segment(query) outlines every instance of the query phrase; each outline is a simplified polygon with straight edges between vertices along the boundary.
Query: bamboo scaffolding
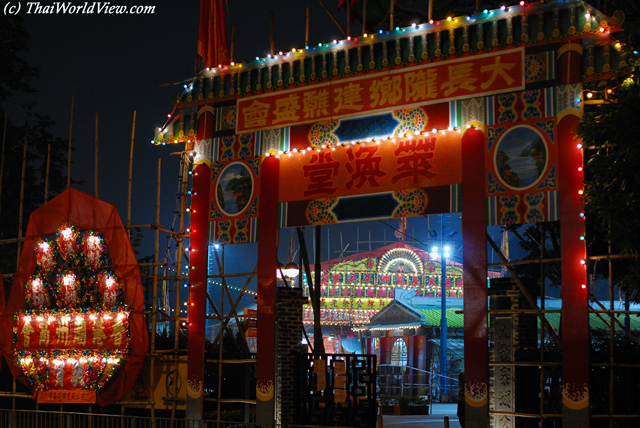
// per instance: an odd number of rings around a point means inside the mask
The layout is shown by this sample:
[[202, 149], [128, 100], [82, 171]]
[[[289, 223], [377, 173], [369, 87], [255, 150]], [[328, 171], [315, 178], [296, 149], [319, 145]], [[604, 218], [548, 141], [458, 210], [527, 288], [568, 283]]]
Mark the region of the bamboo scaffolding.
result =
[[[130, 151], [129, 162], [128, 185], [128, 192], [127, 215], [127, 228], [131, 227], [131, 206], [132, 184], [132, 176], [133, 158], [134, 138], [135, 134], [136, 116], [136, 109], [133, 113], [133, 118], [131, 136]], [[158, 222], [159, 224], [159, 219], [156, 219]]]
[[51, 149], [51, 145], [50, 143], [48, 144], [47, 153], [46, 165], [45, 178], [44, 201], [45, 205], [47, 203], [48, 199], [48, 187], [49, 181], [50, 165]]
[[363, 8], [362, 17], [363, 15], [362, 22], [363, 27], [362, 31], [363, 35], [367, 34], [366, 25], [366, 16], [367, 4], [367, 0], [364, 0], [363, 3]]
[[25, 238], [23, 237], [19, 237], [21, 238], [12, 238], [1, 240], [0, 239], [0, 244], [5, 244], [18, 243], [23, 242]]
[[309, 46], [309, 26], [310, 10], [308, 6], [306, 9], [306, 15], [305, 34], [305, 41], [304, 46]]
[[348, 0], [344, 3], [346, 3], [347, 19], [347, 36], [349, 39], [350, 35], [350, 30], [351, 10], [351, 1]]
[[[221, 419], [221, 402], [220, 402], [222, 394], [222, 364], [218, 364], [218, 384], [217, 391], [218, 389], [217, 400], [217, 420], [220, 421]], [[222, 360], [223, 358], [224, 339], [223, 341], [224, 334], [224, 330], [222, 327], [219, 332], [219, 348], [218, 359]], [[223, 277], [223, 284], [220, 291], [220, 311], [223, 316], [224, 314], [224, 290], [226, 287], [226, 282]], [[224, 251], [226, 247], [222, 246], [222, 264], [218, 258], [218, 264], [221, 274], [224, 274]], [[218, 257], [217, 251], [215, 256]]]
[[[530, 294], [514, 270], [509, 262], [502, 253], [497, 245], [490, 236], [491, 235], [487, 234], [487, 241], [498, 256], [502, 261], [518, 286], [521, 292], [531, 307], [538, 309], [536, 302]], [[559, 348], [562, 349], [562, 342], [558, 334], [541, 312], [537, 314], [541, 322], [548, 330]]]
[[8, 124], [8, 112], [5, 108], [4, 113], [5, 113], [4, 118], [3, 134], [2, 143], [2, 150], [0, 158], [0, 213], [1, 215], [2, 193], [2, 183], [4, 168], [5, 153], [6, 141], [6, 136]]
[[95, 149], [94, 172], [94, 196], [98, 199], [98, 161], [99, 157], [98, 150], [98, 135], [99, 119], [99, 115], [96, 110], [95, 119]]
[[[24, 144], [22, 166], [21, 186], [20, 191], [19, 215], [18, 224], [18, 239], [21, 239], [23, 236], [22, 227], [23, 229], [23, 221], [24, 199], [25, 178], [26, 174], [27, 145], [28, 141], [27, 134], [25, 130]], [[17, 262], [16, 267], [19, 263], [22, 244], [22, 241], [19, 241], [17, 251]]]
[[230, 63], [233, 63], [234, 50], [235, 32], [235, 24], [232, 24], [231, 35], [230, 54], [229, 59]]
[[72, 93], [71, 107], [70, 120], [69, 137], [68, 146], [68, 154], [67, 177], [67, 189], [71, 184], [71, 152], [72, 142], [73, 120], [74, 109], [75, 97], [75, 88]]
[[326, 5], [323, 0], [319, 0], [320, 4], [321, 4], [325, 11], [330, 17], [337, 26], [345, 38], [347, 35], [345, 31], [339, 22], [335, 17], [334, 15]]
[[270, 54], [271, 56], [275, 55], [275, 39], [274, 41], [275, 36], [274, 35], [275, 31], [274, 26], [275, 28], [274, 19], [274, 13], [270, 11]]

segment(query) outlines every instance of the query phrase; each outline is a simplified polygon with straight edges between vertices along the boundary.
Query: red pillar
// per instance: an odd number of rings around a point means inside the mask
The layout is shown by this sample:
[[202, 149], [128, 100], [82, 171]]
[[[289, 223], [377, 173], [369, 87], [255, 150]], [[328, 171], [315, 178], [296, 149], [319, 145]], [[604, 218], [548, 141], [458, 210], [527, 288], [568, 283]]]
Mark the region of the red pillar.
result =
[[409, 375], [407, 381], [411, 384], [409, 390], [405, 390], [404, 395], [417, 396], [417, 389], [414, 387], [416, 382], [416, 375], [418, 371], [414, 370], [415, 365], [414, 354], [415, 340], [415, 336], [407, 336], [403, 337], [404, 342], [405, 341], [407, 349], [407, 367], [409, 367]]
[[[563, 392], [563, 425], [588, 428], [590, 420], [589, 415], [589, 327], [587, 273], [586, 265], [581, 262], [586, 260], [585, 241], [581, 239], [585, 232], [582, 201], [580, 192], [583, 188], [584, 173], [583, 169], [584, 155], [575, 138], [575, 129], [581, 113], [578, 109], [567, 108], [559, 113], [557, 128], [558, 154], [558, 174], [560, 205], [561, 244], [562, 316], [563, 366], [562, 370]], [[578, 42], [568, 41], [559, 48], [559, 76], [561, 84], [580, 84], [582, 76], [582, 45]]]
[[395, 342], [395, 338], [391, 337], [380, 337], [380, 364], [391, 364], [391, 354], [393, 343]]
[[487, 259], [484, 156], [485, 138], [484, 133], [475, 127], [466, 131], [462, 138], [462, 200], [463, 204], [462, 219], [462, 233], [464, 241], [463, 251], [464, 312], [465, 400], [466, 428], [486, 428], [488, 421], [488, 354], [487, 323], [488, 316], [487, 289]]
[[[211, 175], [209, 160], [203, 160], [193, 168], [193, 175], [190, 235], [190, 259], [188, 313], [188, 349], [187, 398], [187, 419], [201, 420], [203, 416], [203, 390], [206, 307], [209, 215], [209, 203]], [[206, 112], [200, 116], [198, 126], [198, 139], [211, 138], [213, 120], [209, 113]]]
[[275, 328], [276, 273], [277, 259], [277, 241], [278, 231], [277, 227], [278, 193], [279, 159], [273, 156], [264, 158], [260, 170], [259, 222], [258, 239], [257, 308], [257, 327], [259, 332], [257, 343], [257, 374], [256, 393], [257, 399], [256, 420], [259, 425], [273, 425], [275, 421], [275, 403], [274, 396], [276, 379], [275, 364], [276, 347]]
[[563, 367], [562, 373], [563, 389], [563, 426], [589, 427], [589, 360], [588, 289], [586, 265], [586, 250], [583, 238], [585, 231], [583, 212], [583, 205], [580, 192], [583, 187], [583, 154], [574, 138], [574, 131], [578, 118], [572, 114], [561, 119], [558, 124], [559, 164], [558, 173], [560, 201], [561, 249]]
[[418, 385], [416, 390], [419, 396], [421, 388], [427, 389], [427, 374], [426, 355], [425, 336], [416, 336], [414, 343], [414, 367], [417, 369], [414, 378], [414, 382]]

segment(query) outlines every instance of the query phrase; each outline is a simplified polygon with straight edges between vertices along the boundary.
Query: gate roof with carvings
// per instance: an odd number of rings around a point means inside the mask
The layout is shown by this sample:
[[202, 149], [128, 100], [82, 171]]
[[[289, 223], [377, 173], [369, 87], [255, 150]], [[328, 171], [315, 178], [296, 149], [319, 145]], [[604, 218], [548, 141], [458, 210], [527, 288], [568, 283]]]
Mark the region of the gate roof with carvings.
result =
[[[528, 53], [545, 46], [571, 41], [581, 44], [583, 52], [583, 80], [589, 80], [607, 77], [626, 65], [625, 59], [616, 49], [609, 35], [619, 30], [625, 15], [617, 11], [611, 18], [581, 0], [559, 0], [549, 2], [518, 5], [429, 23], [415, 24], [411, 26], [302, 48], [241, 64], [224, 65], [218, 68], [203, 70], [184, 86], [186, 90], [174, 101], [174, 112], [164, 126], [156, 130], [155, 144], [190, 142], [194, 139], [197, 111], [203, 105], [214, 103], [241, 105], [242, 98], [286, 90], [301, 89], [357, 77], [366, 78], [380, 73], [467, 58], [524, 47]], [[288, 123], [274, 121], [255, 127], [237, 112], [235, 117], [221, 117], [222, 125], [219, 129], [232, 133], [250, 132], [257, 129], [281, 128]], [[526, 61], [525, 68], [527, 90], [544, 84], [545, 74], [537, 61]], [[443, 101], [440, 95], [432, 102]]]

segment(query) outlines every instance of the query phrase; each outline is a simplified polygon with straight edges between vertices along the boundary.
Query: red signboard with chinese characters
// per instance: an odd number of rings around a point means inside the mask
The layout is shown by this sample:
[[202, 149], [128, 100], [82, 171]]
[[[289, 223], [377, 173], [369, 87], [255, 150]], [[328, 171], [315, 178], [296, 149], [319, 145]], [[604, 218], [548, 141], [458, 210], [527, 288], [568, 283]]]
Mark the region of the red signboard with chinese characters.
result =
[[239, 99], [236, 132], [242, 133], [334, 119], [370, 115], [374, 113], [456, 99], [475, 97], [525, 89], [524, 66], [524, 47], [492, 53], [417, 66], [409, 66], [390, 71], [373, 73], [360, 77], [346, 78], [289, 90], [278, 91]]
[[51, 390], [49, 391], [39, 391], [37, 394], [37, 399], [39, 403], [52, 403], [56, 404], [61, 403], [82, 403], [91, 404], [96, 401], [96, 391], [92, 390], [91, 391], [83, 390]]
[[129, 322], [128, 313], [123, 311], [118, 313], [110, 312], [104, 312], [97, 314], [76, 314], [22, 315], [17, 322], [17, 338], [15, 346], [15, 350], [50, 349], [75, 349], [80, 355], [83, 350], [98, 348], [105, 350], [121, 350], [127, 343], [127, 338]]
[[460, 141], [460, 132], [427, 132], [422, 134], [353, 144], [347, 144], [336, 147], [290, 153], [281, 156], [279, 198], [280, 202], [376, 193], [411, 188], [419, 188], [455, 184], [461, 182]]

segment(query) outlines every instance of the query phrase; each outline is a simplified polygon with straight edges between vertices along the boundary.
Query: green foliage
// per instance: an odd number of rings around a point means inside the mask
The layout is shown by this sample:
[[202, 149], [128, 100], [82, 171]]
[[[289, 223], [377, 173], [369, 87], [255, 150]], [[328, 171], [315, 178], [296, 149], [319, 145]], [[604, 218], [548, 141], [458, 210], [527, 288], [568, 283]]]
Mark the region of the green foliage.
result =
[[5, 103], [13, 94], [20, 93], [34, 93], [35, 89], [32, 85], [32, 80], [38, 75], [38, 71], [22, 58], [21, 54], [28, 51], [29, 36], [24, 27], [23, 18], [20, 16], [0, 15], [0, 106], [7, 108]]
[[[41, 115], [36, 112], [34, 105], [20, 105], [16, 101], [17, 97], [35, 93], [33, 81], [38, 75], [37, 70], [30, 66], [20, 55], [27, 50], [29, 38], [21, 18], [0, 16], [0, 105], [7, 110], [0, 111], [0, 135], [5, 134], [5, 148], [1, 156], [3, 165], [0, 219], [0, 240], [16, 238], [25, 234], [30, 214], [45, 203], [45, 182], [48, 176], [47, 200], [51, 199], [66, 188], [67, 178], [67, 162], [68, 140], [53, 135], [51, 131], [54, 124], [50, 117]], [[0, 253], [0, 271], [7, 273], [16, 272], [18, 244], [3, 244]], [[20, 208], [25, 140], [27, 146], [23, 197], [22, 216], [20, 219]], [[5, 281], [6, 290], [10, 288], [11, 279]], [[49, 171], [47, 177], [47, 156], [49, 152]]]
[[[66, 188], [66, 151], [69, 144], [62, 139], [54, 136], [50, 131], [53, 122], [47, 116], [33, 115], [28, 126], [16, 126], [9, 120], [7, 124], [5, 150], [2, 157], [4, 161], [2, 179], [2, 203], [0, 215], [0, 239], [9, 239], [18, 237], [20, 219], [19, 214], [21, 195], [21, 188], [25, 136], [27, 146], [24, 187], [22, 226], [22, 236], [24, 236], [30, 214], [44, 203], [45, 195], [46, 165], [47, 155], [49, 144], [51, 149], [48, 185], [48, 196], [49, 200]], [[3, 245], [0, 254], [0, 270], [7, 272], [13, 272], [16, 268], [16, 257], [17, 245]], [[4, 124], [4, 116], [1, 123]]]
[[379, 401], [381, 406], [395, 406], [395, 405], [403, 407], [420, 406], [426, 406], [429, 404], [429, 400], [420, 396], [412, 397], [413, 396], [395, 395], [381, 395]]
[[616, 249], [623, 253], [631, 253], [636, 251], [639, 245], [640, 225], [637, 214], [640, 209], [640, 169], [637, 164], [640, 159], [640, 145], [634, 136], [640, 135], [640, 123], [637, 119], [637, 110], [640, 105], [640, 84], [619, 85], [612, 97], [594, 111], [586, 114], [578, 129], [579, 134], [586, 146], [595, 147], [595, 151], [587, 161], [588, 172], [584, 197], [589, 214], [594, 214], [600, 227], [609, 230], [608, 237]]
[[[633, 53], [634, 44], [640, 43], [640, 26], [631, 23], [618, 37], [628, 60], [628, 68], [617, 77], [590, 85], [595, 97], [601, 100], [601, 104], [588, 105], [582, 120], [578, 125], [577, 133], [586, 149], [585, 192], [583, 196], [588, 222], [589, 254], [606, 254], [609, 243], [614, 253], [636, 256], [640, 250], [640, 186], [640, 167], [640, 146], [637, 139], [640, 134], [640, 122], [637, 118], [637, 112], [640, 105], [640, 88], [637, 73], [640, 62]], [[640, 301], [640, 262], [635, 258], [616, 262], [615, 272], [625, 271], [623, 275], [616, 275], [615, 284], [628, 294], [632, 300]]]
[[[612, 413], [619, 414], [626, 414], [635, 413], [640, 405], [640, 396], [636, 393], [640, 388], [640, 368], [627, 365], [636, 364], [640, 357], [640, 344], [626, 336], [616, 336], [612, 343], [607, 332], [598, 332], [592, 331], [591, 336], [592, 345], [590, 358], [592, 362], [590, 381], [590, 391], [602, 391], [604, 393], [591, 394], [590, 398], [591, 404], [591, 413], [596, 414], [609, 414], [610, 399], [609, 394], [604, 392], [609, 391], [610, 382], [614, 383], [611, 392], [614, 394], [613, 401], [614, 408]], [[631, 419], [618, 419], [615, 425], [619, 427], [637, 427], [637, 420]], [[613, 360], [617, 363], [623, 365], [612, 370], [607, 364], [610, 358], [610, 350], [613, 343]], [[600, 427], [609, 426], [607, 421], [601, 424], [597, 423], [593, 426]]]

